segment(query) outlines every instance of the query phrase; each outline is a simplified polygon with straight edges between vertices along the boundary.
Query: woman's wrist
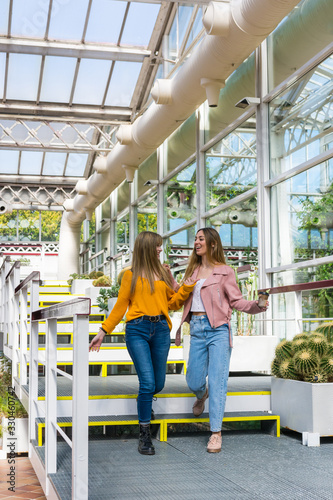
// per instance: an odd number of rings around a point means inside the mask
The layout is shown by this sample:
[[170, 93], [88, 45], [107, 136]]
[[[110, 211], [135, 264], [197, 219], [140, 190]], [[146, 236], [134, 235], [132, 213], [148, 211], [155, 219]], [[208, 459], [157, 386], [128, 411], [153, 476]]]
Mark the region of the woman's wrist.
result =
[[106, 336], [107, 333], [106, 330], [102, 327], [100, 327], [100, 330], [102, 330]]

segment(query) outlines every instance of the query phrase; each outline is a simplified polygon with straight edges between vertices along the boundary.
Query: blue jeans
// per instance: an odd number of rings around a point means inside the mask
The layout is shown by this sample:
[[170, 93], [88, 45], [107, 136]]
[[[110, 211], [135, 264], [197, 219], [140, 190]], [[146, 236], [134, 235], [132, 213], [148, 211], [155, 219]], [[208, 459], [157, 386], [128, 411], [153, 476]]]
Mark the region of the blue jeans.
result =
[[231, 350], [229, 343], [229, 329], [227, 324], [212, 329], [207, 316], [192, 316], [190, 323], [190, 328], [191, 338], [188, 367], [186, 377], [187, 384], [192, 392], [194, 392], [197, 398], [201, 399], [204, 395], [206, 388], [206, 378], [208, 374], [209, 410], [210, 428], [212, 432], [217, 432], [221, 431], [223, 417], [227, 392], [227, 387]]
[[150, 423], [151, 417], [153, 395], [159, 392], [164, 388], [166, 373], [166, 364], [170, 346], [170, 330], [167, 321], [163, 319], [155, 323], [145, 320], [140, 317], [127, 322], [125, 339], [127, 348], [135, 367], [139, 380], [139, 392], [137, 400], [138, 416], [140, 424], [145, 424]]

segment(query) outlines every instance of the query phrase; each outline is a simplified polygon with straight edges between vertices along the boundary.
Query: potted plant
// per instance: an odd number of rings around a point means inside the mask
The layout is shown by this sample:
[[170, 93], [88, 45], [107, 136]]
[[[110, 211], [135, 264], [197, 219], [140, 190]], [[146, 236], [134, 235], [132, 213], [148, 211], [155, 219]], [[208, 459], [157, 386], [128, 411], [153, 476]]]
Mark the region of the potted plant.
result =
[[296, 335], [291, 341], [283, 340], [277, 345], [271, 369], [272, 373], [271, 396], [273, 413], [279, 414], [281, 418], [281, 425], [303, 434], [303, 444], [314, 445], [320, 445], [320, 436], [333, 436], [333, 343], [328, 341], [324, 334], [317, 330], [310, 334], [304, 333]]
[[24, 453], [28, 452], [28, 423], [27, 412], [16, 396], [13, 389], [11, 389], [11, 361], [3, 356], [0, 360], [0, 442], [2, 442], [2, 446], [0, 446], [0, 458], [5, 459], [8, 453]]
[[110, 313], [117, 300], [118, 295], [120, 287], [121, 286], [117, 283], [113, 285], [112, 285], [108, 288], [101, 288], [98, 295], [96, 300], [97, 304], [98, 305], [101, 312], [105, 312], [106, 314]]
[[[94, 278], [90, 278], [88, 274], [82, 274], [72, 273], [67, 281], [68, 284], [71, 288], [71, 293], [74, 294], [80, 294], [84, 295], [86, 287], [87, 287], [90, 281], [91, 286]], [[89, 282], [87, 281], [90, 280]]]

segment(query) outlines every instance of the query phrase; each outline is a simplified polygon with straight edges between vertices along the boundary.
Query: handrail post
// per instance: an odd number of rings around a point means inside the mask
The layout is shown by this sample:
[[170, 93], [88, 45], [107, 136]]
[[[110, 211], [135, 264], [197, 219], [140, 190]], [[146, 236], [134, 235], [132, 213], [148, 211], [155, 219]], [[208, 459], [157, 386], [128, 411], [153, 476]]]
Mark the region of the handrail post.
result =
[[31, 286], [30, 295], [30, 338], [29, 373], [29, 454], [31, 455], [32, 449], [31, 441], [36, 439], [36, 425], [38, 398], [38, 345], [39, 323], [38, 321], [32, 321], [32, 315], [33, 311], [37, 310], [39, 305], [39, 281], [33, 281]]
[[73, 352], [73, 367], [72, 428], [72, 498], [76, 500], [84, 500], [88, 499], [88, 422], [89, 376], [89, 352], [88, 348], [89, 342], [89, 315], [75, 315], [73, 319], [73, 335], [74, 339]]
[[56, 428], [57, 420], [57, 374], [56, 370], [57, 366], [57, 318], [46, 319], [46, 388], [45, 392], [46, 412], [45, 433], [46, 431], [45, 448], [45, 465], [47, 482], [46, 480], [46, 496], [49, 492], [48, 487], [49, 489], [48, 476], [51, 473], [55, 473], [57, 469], [57, 432]]

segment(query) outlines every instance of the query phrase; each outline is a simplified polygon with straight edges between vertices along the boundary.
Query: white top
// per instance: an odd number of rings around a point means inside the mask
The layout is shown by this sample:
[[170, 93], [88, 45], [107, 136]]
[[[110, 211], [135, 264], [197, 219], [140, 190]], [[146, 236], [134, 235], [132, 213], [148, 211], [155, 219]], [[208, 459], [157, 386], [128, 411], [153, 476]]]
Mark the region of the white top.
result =
[[206, 279], [201, 279], [196, 282], [193, 292], [193, 298], [191, 308], [191, 312], [205, 312], [205, 308], [201, 297], [201, 289], [205, 280]]

